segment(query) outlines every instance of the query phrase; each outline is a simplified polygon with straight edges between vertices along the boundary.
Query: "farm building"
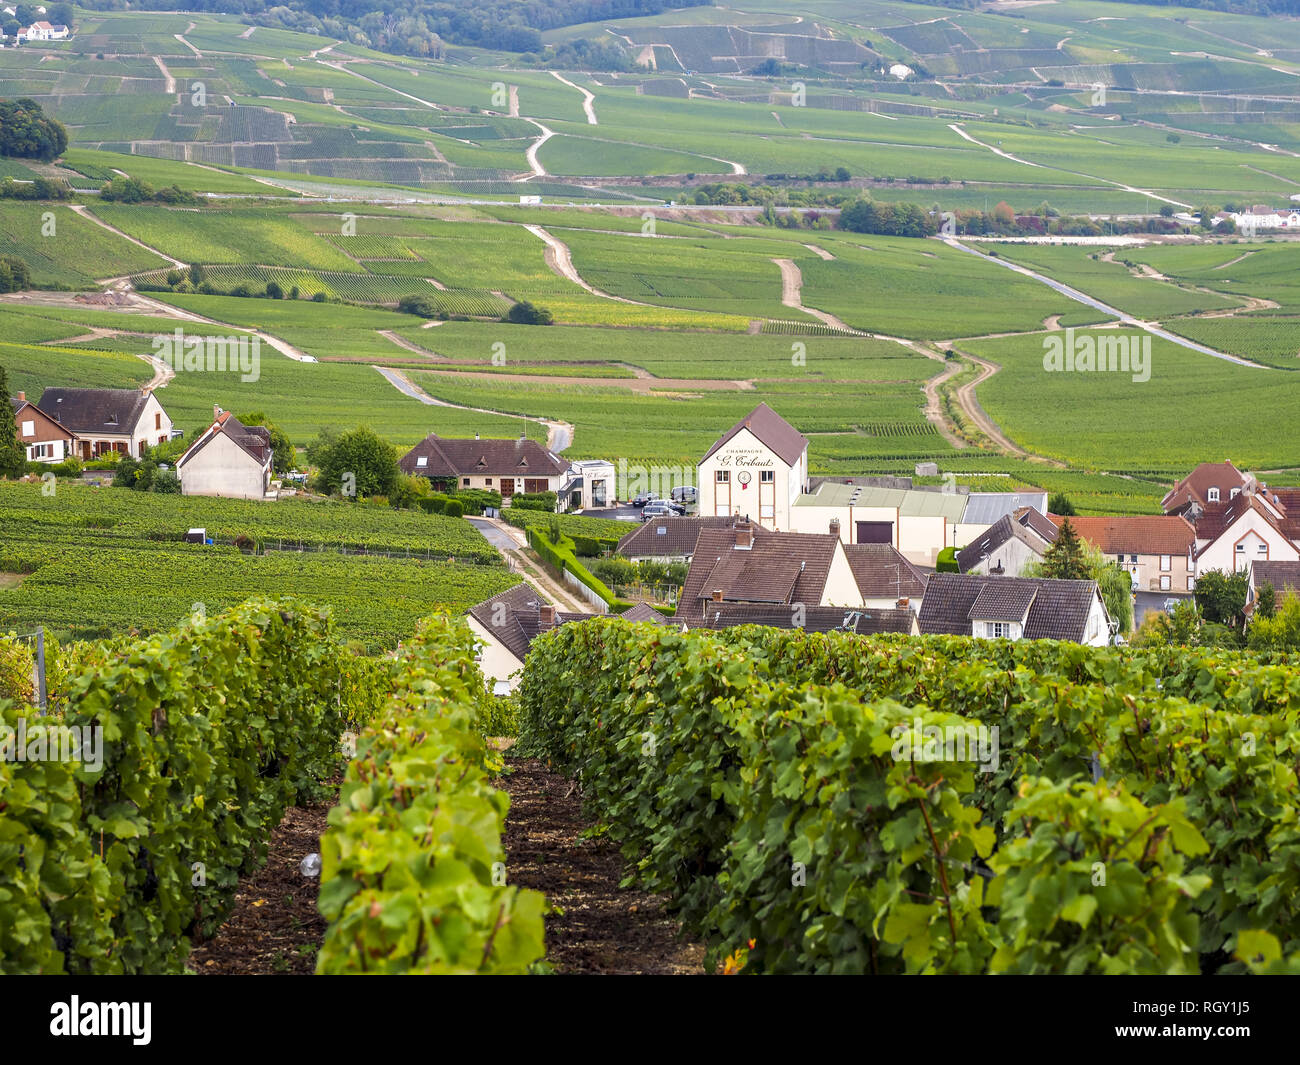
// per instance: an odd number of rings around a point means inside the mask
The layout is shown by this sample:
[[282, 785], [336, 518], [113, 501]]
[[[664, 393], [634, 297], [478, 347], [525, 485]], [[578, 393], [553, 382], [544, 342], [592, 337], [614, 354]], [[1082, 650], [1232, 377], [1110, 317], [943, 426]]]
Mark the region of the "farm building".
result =
[[270, 491], [273, 456], [269, 430], [259, 426], [245, 426], [230, 413], [214, 407], [214, 420], [177, 462], [183, 495], [265, 500]]
[[88, 461], [116, 451], [140, 459], [146, 448], [170, 440], [172, 432], [172, 422], [155, 395], [147, 389], [46, 388], [37, 406], [42, 412], [69, 430], [77, 443], [77, 457]]
[[19, 391], [11, 400], [15, 418], [17, 438], [24, 448], [27, 461], [57, 463], [75, 454], [77, 443], [75, 434], [27, 400], [25, 392]]
[[435, 489], [486, 489], [498, 491], [505, 500], [517, 493], [560, 492], [569, 464], [536, 442], [522, 437], [515, 439], [481, 438], [476, 435], [473, 439], [445, 438], [432, 433], [400, 459], [399, 466], [404, 473], [428, 478]]

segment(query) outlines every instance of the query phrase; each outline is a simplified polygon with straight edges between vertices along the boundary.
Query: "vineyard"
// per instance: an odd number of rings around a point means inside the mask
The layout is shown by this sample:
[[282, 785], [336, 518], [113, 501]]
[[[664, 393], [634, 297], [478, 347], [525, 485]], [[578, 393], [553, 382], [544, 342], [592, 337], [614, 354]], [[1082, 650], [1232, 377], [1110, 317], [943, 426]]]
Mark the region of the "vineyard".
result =
[[623, 850], [631, 878], [651, 890], [669, 892], [686, 926], [706, 939], [712, 961], [732, 971], [780, 973], [1159, 973], [1300, 971], [1300, 909], [1296, 901], [1296, 746], [1300, 728], [1300, 682], [1289, 660], [1180, 651], [1140, 654], [1047, 643], [973, 642], [965, 638], [875, 639], [758, 629], [686, 633], [606, 621], [564, 626], [535, 642], [521, 685], [521, 749], [551, 760], [581, 783], [586, 807]]
[[[96, 639], [131, 632], [165, 631], [196, 612], [213, 613], [256, 595], [291, 595], [329, 609], [341, 633], [374, 650], [396, 647], [425, 615], [439, 609], [460, 611], [516, 583], [480, 534], [464, 520], [362, 505], [282, 501], [277, 505], [66, 486], [47, 498], [33, 485], [0, 485], [0, 572], [19, 577], [13, 587], [0, 587], [0, 630], [45, 625], [62, 637]], [[218, 545], [183, 544], [183, 533], [190, 527], [204, 527]], [[237, 538], [267, 553], [254, 555], [231, 545]]]

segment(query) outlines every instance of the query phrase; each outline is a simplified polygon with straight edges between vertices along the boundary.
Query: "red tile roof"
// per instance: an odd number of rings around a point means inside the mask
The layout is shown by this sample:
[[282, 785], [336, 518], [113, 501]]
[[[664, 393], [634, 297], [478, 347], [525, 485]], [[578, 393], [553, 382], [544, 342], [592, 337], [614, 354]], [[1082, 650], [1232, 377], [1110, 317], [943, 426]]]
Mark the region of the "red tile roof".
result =
[[[433, 477], [489, 476], [546, 478], [562, 474], [569, 468], [567, 463], [534, 441], [522, 438], [512, 439], [474, 439], [444, 438], [432, 433], [399, 460], [399, 466], [405, 473]], [[417, 464], [422, 456], [426, 461], [424, 465]]]
[[1210, 487], [1218, 487], [1220, 491], [1220, 503], [1229, 500], [1232, 488], [1245, 489], [1251, 479], [1235, 467], [1230, 460], [1220, 463], [1202, 463], [1172, 488], [1162, 501], [1162, 509], [1167, 513], [1177, 510], [1194, 501], [1204, 505], [1210, 502], [1208, 496]]
[[1105, 554], [1186, 555], [1194, 549], [1197, 531], [1184, 517], [1175, 515], [1099, 516], [1071, 516], [1067, 518], [1051, 514], [1051, 521], [1058, 527], [1068, 519], [1079, 537], [1092, 543]]
[[1195, 525], [1196, 539], [1207, 541], [1205, 547], [1197, 551], [1198, 555], [1204, 552], [1228, 529], [1245, 514], [1254, 511], [1260, 519], [1283, 536], [1287, 535], [1280, 523], [1253, 495], [1241, 494], [1225, 503], [1208, 504], [1197, 519]]

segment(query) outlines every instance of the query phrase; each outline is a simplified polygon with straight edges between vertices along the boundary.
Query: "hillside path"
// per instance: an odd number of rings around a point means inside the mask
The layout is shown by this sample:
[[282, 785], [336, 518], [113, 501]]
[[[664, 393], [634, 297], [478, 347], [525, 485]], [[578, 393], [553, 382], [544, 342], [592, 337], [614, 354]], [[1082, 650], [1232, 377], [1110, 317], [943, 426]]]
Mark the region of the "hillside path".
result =
[[584, 98], [582, 106], [586, 114], [588, 125], [598, 125], [596, 114], [593, 106], [594, 94], [570, 81], [557, 71], [551, 71], [552, 75], [559, 81], [581, 93]]

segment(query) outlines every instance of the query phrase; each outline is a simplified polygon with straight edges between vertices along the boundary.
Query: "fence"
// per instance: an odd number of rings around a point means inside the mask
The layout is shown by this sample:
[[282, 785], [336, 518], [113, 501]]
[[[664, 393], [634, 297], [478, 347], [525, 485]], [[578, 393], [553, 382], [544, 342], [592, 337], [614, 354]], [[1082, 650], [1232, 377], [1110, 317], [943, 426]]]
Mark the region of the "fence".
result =
[[18, 638], [32, 645], [34, 662], [33, 679], [33, 685], [37, 698], [36, 705], [43, 710], [48, 707], [48, 692], [47, 687], [44, 630], [40, 629], [33, 633], [18, 634]]

